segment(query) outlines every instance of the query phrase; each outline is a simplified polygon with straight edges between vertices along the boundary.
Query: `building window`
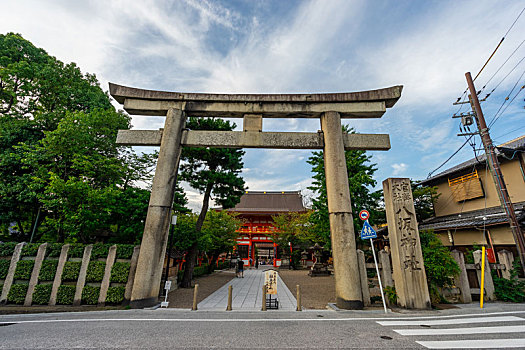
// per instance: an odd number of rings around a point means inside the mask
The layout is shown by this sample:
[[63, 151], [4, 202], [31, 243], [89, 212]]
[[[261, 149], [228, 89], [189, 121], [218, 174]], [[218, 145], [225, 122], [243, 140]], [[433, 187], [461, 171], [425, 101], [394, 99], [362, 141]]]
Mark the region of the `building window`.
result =
[[449, 186], [452, 192], [452, 194], [456, 202], [460, 202], [463, 201], [477, 198], [484, 197], [484, 193], [482, 185], [477, 170], [474, 171], [474, 172], [455, 178], [448, 180]]

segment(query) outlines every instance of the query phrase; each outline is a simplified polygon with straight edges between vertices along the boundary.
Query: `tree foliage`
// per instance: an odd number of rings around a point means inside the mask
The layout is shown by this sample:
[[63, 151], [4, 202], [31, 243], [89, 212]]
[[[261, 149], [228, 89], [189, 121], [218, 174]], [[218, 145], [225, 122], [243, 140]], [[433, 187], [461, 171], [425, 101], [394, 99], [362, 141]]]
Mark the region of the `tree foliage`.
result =
[[[359, 233], [361, 223], [358, 217], [359, 210], [366, 208], [370, 213], [371, 217], [370, 221], [376, 224], [384, 222], [385, 218], [384, 210], [380, 206], [382, 195], [381, 191], [373, 192], [369, 189], [377, 184], [373, 177], [377, 169], [375, 165], [370, 163], [371, 156], [367, 155], [366, 151], [358, 150], [346, 150], [345, 155], [348, 178], [355, 232]], [[330, 236], [330, 230], [327, 199], [323, 152], [320, 151], [312, 153], [307, 162], [312, 165], [313, 181], [312, 186], [307, 188], [311, 190], [318, 196], [313, 199], [313, 206], [314, 212], [312, 216], [312, 221], [316, 226], [315, 230], [319, 236], [320, 240], [325, 247], [331, 247]], [[343, 126], [343, 132], [354, 133], [356, 132], [347, 126]]]
[[10, 33], [0, 36], [0, 199], [0, 237], [10, 240], [29, 241], [35, 231], [34, 240], [82, 242], [91, 242], [99, 239], [135, 243], [146, 213], [149, 192], [136, 186], [137, 181], [148, 180], [154, 159], [151, 155], [136, 155], [128, 148], [117, 146], [115, 142], [118, 129], [130, 129], [130, 117], [114, 110], [107, 94], [100, 87], [95, 75], [83, 73], [74, 63], [64, 64], [17, 34]]
[[[203, 195], [203, 205], [195, 226], [196, 233], [200, 233], [208, 208], [212, 195], [215, 202], [225, 208], [230, 208], [239, 202], [240, 198], [244, 191], [244, 181], [240, 175], [243, 165], [242, 158], [245, 152], [239, 149], [213, 148], [184, 148], [181, 155], [180, 179], [186, 181]], [[190, 117], [186, 124], [186, 128], [193, 130], [211, 130], [230, 131], [235, 128], [236, 124], [217, 118], [198, 118]], [[190, 287], [196, 257], [198, 253], [198, 244], [196, 241], [189, 249], [186, 259], [187, 263], [181, 286]]]

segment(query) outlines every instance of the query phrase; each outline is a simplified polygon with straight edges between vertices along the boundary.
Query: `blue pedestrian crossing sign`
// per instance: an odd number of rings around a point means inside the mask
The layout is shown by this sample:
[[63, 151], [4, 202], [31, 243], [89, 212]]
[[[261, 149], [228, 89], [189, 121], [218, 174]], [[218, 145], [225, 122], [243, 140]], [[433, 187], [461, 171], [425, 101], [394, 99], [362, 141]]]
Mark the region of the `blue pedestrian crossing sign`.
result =
[[368, 222], [368, 220], [363, 222], [365, 223], [364, 224], [360, 235], [361, 239], [366, 239], [377, 238], [377, 234], [375, 231]]

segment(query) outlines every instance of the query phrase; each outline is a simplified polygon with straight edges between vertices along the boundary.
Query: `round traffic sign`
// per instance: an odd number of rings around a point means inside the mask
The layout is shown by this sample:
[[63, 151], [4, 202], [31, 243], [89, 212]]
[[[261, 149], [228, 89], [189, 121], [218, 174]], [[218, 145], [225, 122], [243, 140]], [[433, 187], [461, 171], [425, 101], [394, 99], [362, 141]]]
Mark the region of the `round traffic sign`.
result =
[[370, 215], [368, 211], [366, 210], [361, 210], [359, 213], [359, 218], [364, 221], [368, 220], [368, 219]]

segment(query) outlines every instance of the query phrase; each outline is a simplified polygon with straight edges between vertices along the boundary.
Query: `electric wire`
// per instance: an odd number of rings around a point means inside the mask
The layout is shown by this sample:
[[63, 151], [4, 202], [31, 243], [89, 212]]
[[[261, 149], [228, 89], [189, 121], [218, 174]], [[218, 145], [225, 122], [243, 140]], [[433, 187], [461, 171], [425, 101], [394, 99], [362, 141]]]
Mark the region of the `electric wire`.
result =
[[[508, 108], [519, 94], [522, 92], [525, 87], [525, 85], [522, 85], [521, 87], [510, 101], [505, 107], [502, 111], [501, 108], [504, 106], [509, 99], [510, 95], [514, 89], [516, 85], [515, 85], [509, 94], [505, 99], [503, 103], [498, 110], [492, 119], [488, 126], [489, 130], [503, 114]], [[525, 74], [525, 70], [520, 77], [520, 79]], [[500, 111], [501, 110], [501, 113], [499, 113]]]
[[431, 177], [433, 173], [434, 173], [442, 167], [456, 155], [468, 142], [474, 135], [470, 135], [466, 141], [446, 160], [440, 165], [435, 169], [432, 171], [427, 175], [427, 179]]
[[[518, 50], [525, 42], [525, 40], [523, 40], [518, 46], [509, 56], [500, 66], [484, 85], [480, 91], [480, 93], [484, 91], [486, 87], [499, 72]], [[501, 82], [497, 85], [497, 86], [492, 89], [485, 97], [484, 99], [486, 99], [494, 92]]]

